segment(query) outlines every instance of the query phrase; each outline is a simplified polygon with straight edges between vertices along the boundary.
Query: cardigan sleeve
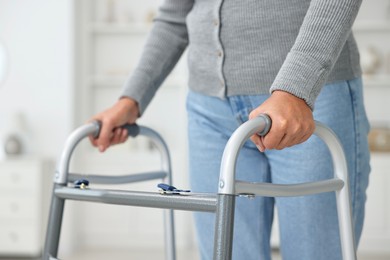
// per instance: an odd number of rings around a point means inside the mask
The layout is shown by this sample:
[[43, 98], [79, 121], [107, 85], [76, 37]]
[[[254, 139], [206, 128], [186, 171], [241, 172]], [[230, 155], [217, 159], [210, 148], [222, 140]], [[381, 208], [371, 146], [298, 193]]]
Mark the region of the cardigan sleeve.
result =
[[165, 0], [159, 9], [158, 15], [154, 20], [153, 26], [144, 46], [140, 59], [135, 69], [131, 74], [122, 89], [121, 97], [130, 97], [136, 100], [138, 103], [141, 115], [143, 113], [159, 87], [174, 67], [188, 45], [188, 36], [186, 24], [186, 17], [193, 5], [193, 0]]
[[328, 76], [350, 34], [353, 23], [356, 17], [361, 4], [361, 0], [312, 0], [302, 24], [298, 35], [293, 46], [287, 56], [270, 89], [271, 93], [276, 90], [283, 90], [303, 99], [313, 110], [315, 101], [327, 79]]

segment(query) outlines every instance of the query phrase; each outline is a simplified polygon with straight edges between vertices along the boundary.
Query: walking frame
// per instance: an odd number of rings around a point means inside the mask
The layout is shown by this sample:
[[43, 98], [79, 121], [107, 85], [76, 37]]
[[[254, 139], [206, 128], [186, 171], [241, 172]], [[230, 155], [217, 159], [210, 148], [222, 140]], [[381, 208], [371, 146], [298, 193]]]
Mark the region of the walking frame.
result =
[[[176, 259], [173, 210], [179, 210], [210, 212], [215, 214], [214, 260], [228, 260], [232, 258], [235, 201], [236, 197], [241, 194], [257, 196], [276, 197], [302, 196], [327, 192], [335, 192], [336, 194], [339, 229], [343, 260], [356, 260], [356, 252], [352, 222], [351, 207], [348, 180], [348, 173], [345, 155], [342, 147], [337, 137], [332, 130], [320, 123], [316, 122], [315, 134], [323, 140], [328, 147], [333, 161], [334, 178], [315, 182], [295, 184], [254, 183], [235, 179], [235, 171], [237, 159], [240, 149], [249, 137], [256, 133], [263, 135], [267, 133], [271, 125], [271, 120], [266, 114], [258, 117], [250, 120], [241, 125], [233, 134], [226, 145], [221, 162], [220, 175], [218, 186], [218, 194], [204, 194], [184, 195], [178, 194], [164, 195], [157, 192], [150, 192], [98, 189], [79, 189], [67, 185], [73, 181], [83, 178], [82, 174], [69, 173], [69, 163], [73, 152], [78, 143], [84, 138], [90, 135], [98, 136], [100, 129], [100, 125], [97, 121], [81, 126], [71, 133], [66, 142], [54, 178], [54, 182], [44, 250], [42, 256], [43, 260], [57, 259], [62, 220], [65, 200], [75, 200], [122, 205], [160, 208], [164, 209], [166, 259], [172, 260]], [[161, 179], [172, 186], [171, 166], [170, 157], [167, 145], [158, 133], [147, 127], [135, 125], [126, 125], [129, 135], [133, 137], [140, 135], [150, 138], [160, 152], [162, 165], [160, 171], [118, 176], [88, 175], [88, 179], [91, 183], [102, 184], [119, 184]]]

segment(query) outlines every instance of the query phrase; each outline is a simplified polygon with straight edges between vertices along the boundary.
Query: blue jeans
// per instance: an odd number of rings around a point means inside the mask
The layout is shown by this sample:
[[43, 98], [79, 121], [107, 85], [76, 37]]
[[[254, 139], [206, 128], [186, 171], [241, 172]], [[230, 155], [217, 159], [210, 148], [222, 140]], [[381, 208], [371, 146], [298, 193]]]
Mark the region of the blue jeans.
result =
[[[278, 211], [282, 259], [305, 260], [319, 259], [332, 260], [342, 259], [334, 192], [323, 194], [289, 198], [271, 198], [257, 197], [253, 199], [237, 197], [234, 233], [233, 260], [270, 259], [270, 235], [275, 205]], [[223, 151], [227, 140], [238, 126], [248, 120], [248, 114], [268, 98], [268, 95], [236, 96], [221, 99], [190, 92], [187, 100], [189, 139], [190, 175], [192, 190], [196, 192], [217, 192], [220, 164]], [[369, 126], [363, 103], [361, 78], [325, 85], [315, 104], [314, 118], [332, 128], [340, 139], [345, 150], [349, 169], [353, 217], [356, 243], [360, 238], [364, 217], [364, 209], [370, 169], [367, 137]], [[314, 136], [304, 143], [280, 151], [271, 150], [261, 153], [251, 141], [246, 142], [239, 155], [236, 175], [238, 179], [257, 182], [269, 182], [281, 184], [298, 183], [331, 178], [333, 174], [331, 158], [325, 145], [318, 137]], [[212, 259], [214, 230], [214, 213], [195, 213], [195, 221], [199, 248], [202, 259], [207, 260]]]

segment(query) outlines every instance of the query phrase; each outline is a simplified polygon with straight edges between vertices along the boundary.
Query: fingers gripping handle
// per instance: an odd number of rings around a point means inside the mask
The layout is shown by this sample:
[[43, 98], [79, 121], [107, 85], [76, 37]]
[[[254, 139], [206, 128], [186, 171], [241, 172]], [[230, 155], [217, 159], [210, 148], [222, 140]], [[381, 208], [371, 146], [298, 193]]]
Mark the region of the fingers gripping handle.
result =
[[[140, 133], [140, 127], [136, 124], [126, 124], [120, 127], [121, 128], [126, 129], [128, 133], [128, 136], [135, 137]], [[96, 124], [97, 127], [94, 133], [92, 134], [94, 138], [98, 138], [99, 135], [101, 130], [102, 123], [99, 121], [95, 121], [91, 123], [94, 124]]]

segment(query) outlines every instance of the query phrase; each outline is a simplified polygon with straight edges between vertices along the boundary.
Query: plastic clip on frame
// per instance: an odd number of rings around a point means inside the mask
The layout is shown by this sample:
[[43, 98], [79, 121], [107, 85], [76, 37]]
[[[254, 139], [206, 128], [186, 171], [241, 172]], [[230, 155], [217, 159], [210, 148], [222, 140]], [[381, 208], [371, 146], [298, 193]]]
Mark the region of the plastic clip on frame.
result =
[[[214, 260], [231, 260], [232, 254], [234, 212], [236, 195], [249, 194], [272, 197], [285, 196], [298, 196], [335, 191], [336, 195], [343, 260], [356, 260], [356, 252], [353, 232], [346, 160], [343, 149], [336, 135], [328, 128], [317, 121], [315, 133], [325, 142], [329, 149], [333, 161], [334, 173], [334, 178], [328, 180], [308, 183], [285, 185], [280, 185], [268, 183], [254, 183], [235, 180], [235, 171], [238, 153], [247, 139], [254, 133], [266, 134], [271, 124], [270, 117], [263, 115], [248, 121], [240, 126], [233, 134], [226, 145], [221, 163], [219, 187], [218, 194], [196, 194], [184, 196], [177, 194], [166, 196], [162, 195], [157, 192], [142, 192], [87, 189], [78, 189], [66, 187], [68, 183], [83, 176], [68, 173], [69, 161], [74, 148], [81, 139], [91, 134], [98, 134], [100, 128], [98, 124], [94, 123], [83, 126], [73, 132], [66, 143], [59, 166], [59, 170], [55, 177], [45, 248], [43, 254], [43, 259], [56, 259], [64, 204], [66, 199], [125, 205], [170, 209], [170, 215], [166, 224], [167, 236], [166, 234], [167, 258], [172, 260], [176, 258], [175, 251], [173, 223], [173, 209], [181, 210], [214, 212], [216, 216], [215, 227]], [[130, 135], [135, 136], [142, 134], [152, 138], [162, 153], [163, 168], [162, 172], [140, 174], [118, 177], [98, 176], [92, 175], [88, 177], [91, 182], [108, 183], [114, 183], [129, 182], [162, 178], [168, 178], [171, 186], [171, 168], [168, 150], [164, 142], [158, 134], [149, 128], [133, 126], [128, 126]]]

